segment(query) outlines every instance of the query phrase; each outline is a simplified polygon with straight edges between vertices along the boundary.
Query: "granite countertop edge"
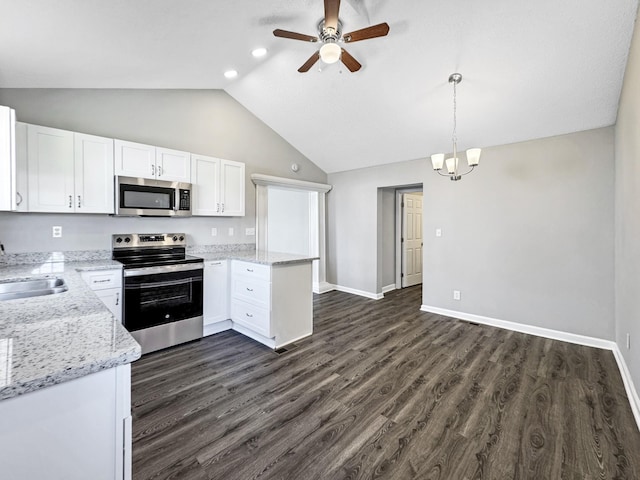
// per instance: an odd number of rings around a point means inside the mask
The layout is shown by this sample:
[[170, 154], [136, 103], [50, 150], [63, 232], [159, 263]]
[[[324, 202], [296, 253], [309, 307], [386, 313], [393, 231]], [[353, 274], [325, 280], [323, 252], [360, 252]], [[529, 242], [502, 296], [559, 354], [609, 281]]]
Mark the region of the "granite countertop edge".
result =
[[[39, 264], [25, 264], [0, 266], [0, 281], [16, 278], [58, 276], [64, 278], [69, 290], [61, 294], [4, 301], [0, 302], [0, 341], [12, 342], [11, 359], [7, 353], [8, 366], [5, 372], [0, 371], [0, 402], [104, 370], [131, 363], [141, 357], [140, 346], [123, 326], [112, 314], [81, 277], [82, 272], [121, 269], [123, 265], [110, 259], [101, 260], [49, 262]], [[64, 336], [67, 331], [72, 331], [70, 341], [82, 343], [80, 352], [69, 351]]]

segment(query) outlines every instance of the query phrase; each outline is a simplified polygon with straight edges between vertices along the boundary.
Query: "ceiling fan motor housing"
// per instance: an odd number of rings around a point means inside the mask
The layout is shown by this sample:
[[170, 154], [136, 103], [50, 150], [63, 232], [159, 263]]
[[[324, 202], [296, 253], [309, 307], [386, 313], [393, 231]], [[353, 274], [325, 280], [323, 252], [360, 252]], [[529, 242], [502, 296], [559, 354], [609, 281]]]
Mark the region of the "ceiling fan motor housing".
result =
[[321, 19], [318, 25], [318, 35], [320, 39], [323, 43], [333, 42], [337, 42], [341, 39], [342, 33], [342, 23], [339, 19], [337, 23], [337, 28], [334, 32], [333, 28], [325, 28], [325, 19]]

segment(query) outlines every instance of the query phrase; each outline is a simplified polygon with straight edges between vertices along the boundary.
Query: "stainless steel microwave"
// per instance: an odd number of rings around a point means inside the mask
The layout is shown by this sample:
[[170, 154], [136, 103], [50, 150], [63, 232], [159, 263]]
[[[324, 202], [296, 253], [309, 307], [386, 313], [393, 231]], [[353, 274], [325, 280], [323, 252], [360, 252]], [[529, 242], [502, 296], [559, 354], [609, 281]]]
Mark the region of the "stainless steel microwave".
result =
[[158, 180], [120, 176], [117, 176], [115, 182], [115, 215], [134, 216], [191, 216], [191, 183], [173, 182]]

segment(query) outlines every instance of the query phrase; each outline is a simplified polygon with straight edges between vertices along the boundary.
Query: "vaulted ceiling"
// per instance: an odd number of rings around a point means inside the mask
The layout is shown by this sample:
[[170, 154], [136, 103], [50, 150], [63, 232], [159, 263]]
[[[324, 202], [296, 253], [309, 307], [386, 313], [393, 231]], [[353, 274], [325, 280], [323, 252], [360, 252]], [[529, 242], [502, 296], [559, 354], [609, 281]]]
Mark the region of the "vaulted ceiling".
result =
[[[449, 151], [452, 125], [452, 89], [447, 80], [451, 73], [460, 72], [464, 78], [458, 89], [458, 135], [460, 148], [496, 145], [613, 125], [639, 0], [539, 0], [531, 3], [517, 0], [343, 0], [339, 13], [346, 32], [383, 22], [390, 24], [389, 36], [344, 45], [364, 67], [353, 74], [340, 64], [324, 65], [320, 62], [304, 75], [296, 71], [317, 48], [318, 44], [273, 37], [274, 28], [315, 35], [324, 11], [323, 0], [20, 0], [0, 0], [0, 87], [25, 88], [132, 88], [223, 89], [327, 173], [424, 157], [439, 151]], [[267, 47], [268, 55], [257, 60], [249, 53], [257, 46]], [[222, 75], [228, 69], [238, 70], [238, 78], [229, 80]]]

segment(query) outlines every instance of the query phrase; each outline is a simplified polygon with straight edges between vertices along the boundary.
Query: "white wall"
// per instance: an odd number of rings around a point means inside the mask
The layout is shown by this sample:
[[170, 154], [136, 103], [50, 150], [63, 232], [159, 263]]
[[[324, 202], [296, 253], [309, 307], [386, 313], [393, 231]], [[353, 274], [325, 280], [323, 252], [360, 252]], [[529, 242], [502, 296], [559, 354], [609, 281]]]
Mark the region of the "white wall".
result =
[[[640, 27], [637, 22], [629, 56], [619, 108], [615, 139], [616, 162], [615, 175], [616, 188], [615, 203], [615, 231], [616, 235], [615, 274], [615, 286], [616, 296], [615, 307], [616, 335], [615, 339], [629, 369], [636, 389], [640, 387], [640, 212]], [[626, 334], [631, 334], [631, 349], [626, 348]]]
[[378, 207], [383, 198], [378, 189], [382, 187], [391, 187], [420, 184], [424, 176], [426, 165], [423, 160], [414, 160], [369, 168], [329, 174], [327, 183], [334, 186], [328, 195], [328, 282], [339, 286], [358, 290], [373, 295], [380, 293], [383, 281], [383, 275], [378, 264], [382, 230], [378, 229], [379, 219], [385, 217]]
[[268, 187], [268, 197], [267, 244], [270, 251], [304, 255], [310, 254], [310, 216], [310, 192], [301, 190], [281, 189], [274, 187]]
[[[614, 251], [613, 226], [614, 170], [613, 127], [483, 149], [480, 168], [456, 183], [428, 172], [424, 184], [425, 259], [424, 266], [423, 300], [426, 305], [609, 340], [613, 339], [614, 325], [613, 259]], [[461, 291], [461, 301], [453, 301], [453, 289]], [[442, 228], [442, 237], [435, 238], [435, 228]]]
[[[416, 160], [328, 175], [328, 182], [334, 186], [329, 195], [329, 283], [373, 294], [379, 293], [378, 251], [380, 247], [378, 187], [424, 183], [425, 256], [424, 261], [423, 304], [432, 306], [605, 339], [613, 339], [614, 326], [613, 259], [614, 134], [612, 126], [590, 131], [484, 149], [480, 167], [460, 182], [453, 182], [434, 173], [427, 160]], [[462, 290], [462, 301], [452, 301], [452, 289]], [[443, 229], [443, 237], [436, 239], [435, 228]]]
[[[15, 107], [19, 121], [167, 147], [244, 162], [246, 166], [246, 216], [242, 218], [137, 219], [111, 217], [104, 215], [76, 215], [0, 213], [0, 239], [9, 253], [58, 250], [110, 249], [109, 237], [110, 233], [176, 230], [190, 232], [190, 243], [206, 244], [227, 243], [255, 243], [255, 237], [244, 236], [245, 227], [255, 227], [255, 188], [250, 179], [252, 172], [326, 183], [326, 174], [225, 92], [218, 90], [9, 89], [0, 89], [0, 104]], [[52, 225], [63, 225], [63, 238], [51, 239]], [[290, 170], [292, 162], [301, 166], [296, 174]], [[218, 228], [218, 237], [211, 237], [211, 227]], [[234, 236], [229, 236], [228, 227], [234, 228]]]

